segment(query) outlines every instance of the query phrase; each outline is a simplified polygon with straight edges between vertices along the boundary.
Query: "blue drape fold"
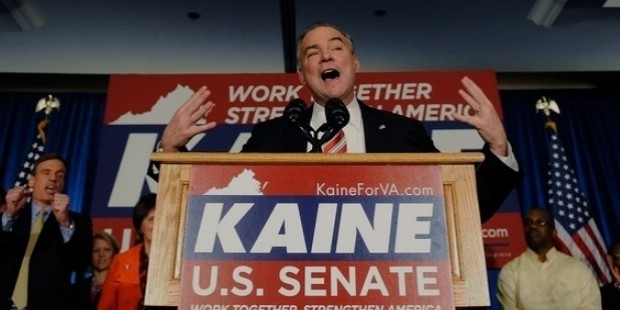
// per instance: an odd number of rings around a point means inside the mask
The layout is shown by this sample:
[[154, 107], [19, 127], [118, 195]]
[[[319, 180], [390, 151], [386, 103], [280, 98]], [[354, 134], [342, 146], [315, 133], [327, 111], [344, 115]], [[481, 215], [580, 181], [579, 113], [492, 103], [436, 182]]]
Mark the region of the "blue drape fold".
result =
[[531, 208], [537, 206], [547, 207], [547, 153], [544, 113], [535, 111], [535, 102], [543, 96], [556, 101], [560, 108], [560, 114], [550, 115], [557, 125], [558, 135], [564, 145], [568, 159], [574, 169], [580, 186], [585, 195], [607, 245], [620, 238], [620, 172], [620, 135], [614, 134], [620, 130], [620, 93], [611, 91], [592, 89], [571, 89], [569, 90], [513, 90], [500, 92], [504, 115], [504, 121], [508, 135], [518, 157], [521, 167], [525, 173], [525, 177], [519, 188], [519, 193], [522, 211], [527, 212]]
[[[63, 156], [68, 162], [68, 172], [66, 188], [66, 192], [70, 197], [70, 209], [77, 212], [89, 214], [92, 195], [96, 163], [99, 152], [98, 148], [104, 113], [106, 94], [98, 93], [51, 93], [61, 101], [60, 110], [54, 110], [50, 115], [50, 121], [46, 130], [48, 140], [45, 145], [45, 153], [57, 153]], [[36, 102], [50, 93], [0, 92], [0, 175], [1, 185], [6, 189], [11, 188], [16, 180], [21, 165], [25, 159], [31, 143], [37, 135], [36, 128], [38, 123], [44, 116], [43, 112], [35, 113]]]
[[[620, 121], [620, 92], [592, 89], [577, 89], [555, 90], [501, 90], [500, 94], [507, 133], [524, 172], [525, 177], [518, 190], [521, 207], [524, 212], [535, 206], [546, 206], [547, 194], [547, 160], [546, 137], [544, 125], [545, 116], [535, 110], [535, 102], [543, 96], [556, 101], [560, 106], [561, 114], [552, 116], [558, 126], [558, 134], [564, 145], [579, 181], [593, 211], [604, 239], [608, 244], [620, 237], [620, 156]], [[70, 162], [67, 190], [72, 199], [71, 209], [89, 214], [92, 196], [94, 175], [99, 150], [98, 143], [102, 128], [106, 94], [100, 93], [55, 93], [61, 102], [60, 110], [53, 112], [47, 131], [48, 137], [45, 151], [62, 154]], [[29, 144], [35, 137], [36, 124], [43, 117], [34, 113], [36, 102], [49, 93], [0, 92], [0, 177], [5, 188], [11, 187], [28, 150]]]

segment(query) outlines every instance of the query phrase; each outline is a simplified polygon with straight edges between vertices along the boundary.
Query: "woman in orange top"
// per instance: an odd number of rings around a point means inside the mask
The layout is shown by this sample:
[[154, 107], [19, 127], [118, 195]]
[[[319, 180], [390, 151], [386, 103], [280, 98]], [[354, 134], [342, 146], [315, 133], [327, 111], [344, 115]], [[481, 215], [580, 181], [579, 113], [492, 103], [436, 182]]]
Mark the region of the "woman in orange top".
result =
[[101, 310], [116, 310], [145, 309], [144, 302], [144, 296], [149, 254], [151, 245], [155, 210], [156, 194], [150, 194], [141, 198], [133, 209], [133, 224], [138, 236], [137, 243], [125, 252], [116, 255], [108, 272], [102, 291], [98, 309]]

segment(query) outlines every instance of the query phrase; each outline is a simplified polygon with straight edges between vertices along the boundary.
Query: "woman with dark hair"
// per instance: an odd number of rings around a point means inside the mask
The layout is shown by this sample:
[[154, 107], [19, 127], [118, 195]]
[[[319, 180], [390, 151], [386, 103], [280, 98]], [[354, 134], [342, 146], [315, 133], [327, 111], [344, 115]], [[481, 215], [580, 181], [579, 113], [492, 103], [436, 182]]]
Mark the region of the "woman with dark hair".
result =
[[136, 244], [130, 248], [125, 252], [118, 254], [114, 259], [110, 268], [103, 287], [98, 309], [103, 310], [107, 310], [146, 309], [144, 305], [144, 297], [148, 265], [148, 261], [151, 245], [155, 211], [156, 199], [156, 194], [149, 194], [141, 198], [133, 209], [133, 224], [137, 234]]

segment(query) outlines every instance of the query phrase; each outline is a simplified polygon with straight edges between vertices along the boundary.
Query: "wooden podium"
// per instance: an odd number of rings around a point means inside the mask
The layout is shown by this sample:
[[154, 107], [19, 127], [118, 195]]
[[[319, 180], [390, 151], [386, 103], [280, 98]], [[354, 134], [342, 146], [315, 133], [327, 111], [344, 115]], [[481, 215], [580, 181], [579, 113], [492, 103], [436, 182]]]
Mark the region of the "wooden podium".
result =
[[456, 307], [487, 306], [491, 304], [487, 287], [487, 277], [482, 239], [481, 225], [475, 183], [474, 165], [484, 160], [482, 153], [430, 153], [320, 154], [248, 153], [207, 153], [189, 152], [187, 153], [152, 153], [151, 160], [161, 163], [155, 221], [145, 300], [146, 305], [174, 306], [178, 305], [179, 297], [183, 236], [189, 191], [190, 173], [192, 166], [196, 164], [241, 165], [297, 165], [301, 164], [332, 165], [344, 164], [377, 165], [395, 166], [402, 165], [439, 165], [442, 172], [446, 223], [454, 297]]

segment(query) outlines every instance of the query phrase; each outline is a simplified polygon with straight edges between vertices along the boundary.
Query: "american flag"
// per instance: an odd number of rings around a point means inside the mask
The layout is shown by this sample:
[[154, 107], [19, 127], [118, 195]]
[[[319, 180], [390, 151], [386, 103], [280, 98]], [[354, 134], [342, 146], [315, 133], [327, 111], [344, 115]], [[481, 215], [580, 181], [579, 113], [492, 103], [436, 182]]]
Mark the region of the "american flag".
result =
[[31, 175], [33, 170], [34, 162], [43, 154], [44, 150], [45, 139], [43, 133], [38, 133], [33, 142], [24, 162], [21, 167], [20, 171], [18, 174], [17, 179], [14, 185], [16, 186], [24, 186], [28, 184], [28, 180]]
[[548, 174], [548, 202], [554, 216], [557, 233], [556, 245], [559, 250], [567, 254], [580, 259], [589, 264], [591, 268], [596, 274], [601, 285], [611, 282], [610, 273], [605, 261], [606, 247], [592, 214], [590, 207], [579, 187], [575, 174], [569, 163], [563, 146], [555, 130], [550, 129], [550, 138], [548, 144], [549, 153]]

